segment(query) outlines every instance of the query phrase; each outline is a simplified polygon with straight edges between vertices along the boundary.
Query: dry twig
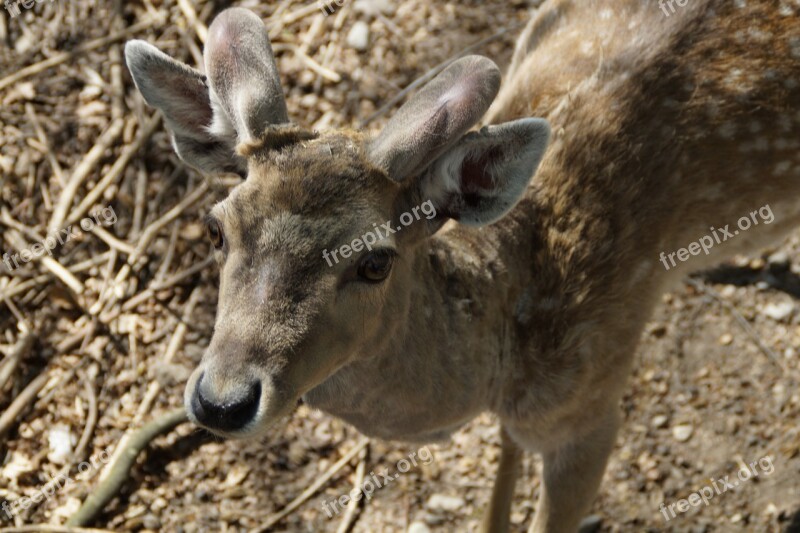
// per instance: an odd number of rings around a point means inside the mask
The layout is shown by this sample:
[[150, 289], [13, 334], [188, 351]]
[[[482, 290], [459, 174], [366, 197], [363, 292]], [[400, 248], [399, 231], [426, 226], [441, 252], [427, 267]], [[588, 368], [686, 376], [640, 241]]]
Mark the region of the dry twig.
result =
[[326, 473], [321, 476], [301, 494], [291, 502], [283, 509], [267, 518], [263, 524], [256, 531], [259, 533], [264, 533], [284, 518], [292, 513], [320, 489], [343, 467], [347, 464], [359, 453], [366, 447], [369, 442], [369, 438], [363, 437], [354, 447], [330, 468]]
[[172, 430], [177, 426], [187, 421], [187, 417], [184, 408], [179, 408], [148, 423], [132, 434], [130, 439], [119, 444], [101, 482], [87, 498], [77, 512], [67, 521], [66, 526], [83, 526], [91, 522], [95, 517], [118, 492], [130, 475], [130, 470], [140, 452], [156, 437]]

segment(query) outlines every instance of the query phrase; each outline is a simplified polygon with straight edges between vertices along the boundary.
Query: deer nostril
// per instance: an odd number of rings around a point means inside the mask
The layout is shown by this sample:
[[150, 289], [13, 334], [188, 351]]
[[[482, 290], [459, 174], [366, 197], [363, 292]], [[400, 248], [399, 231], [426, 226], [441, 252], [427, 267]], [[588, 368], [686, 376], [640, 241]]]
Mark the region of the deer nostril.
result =
[[197, 382], [192, 400], [192, 410], [199, 423], [213, 430], [228, 431], [235, 431], [243, 429], [256, 415], [260, 403], [261, 389], [260, 382], [256, 381], [249, 386], [246, 391], [236, 396], [220, 400], [214, 397], [203, 385], [203, 375]]

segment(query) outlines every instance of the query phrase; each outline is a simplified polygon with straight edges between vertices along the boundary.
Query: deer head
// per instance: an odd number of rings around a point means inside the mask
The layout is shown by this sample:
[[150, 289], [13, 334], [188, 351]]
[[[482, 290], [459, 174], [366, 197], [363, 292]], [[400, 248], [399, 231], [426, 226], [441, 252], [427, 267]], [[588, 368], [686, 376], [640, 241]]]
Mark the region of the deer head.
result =
[[[207, 216], [208, 233], [215, 248], [221, 273], [218, 313], [211, 344], [186, 386], [185, 403], [190, 419], [221, 435], [244, 436], [256, 433], [292, 410], [300, 397], [349, 364], [375, 353], [403, 327], [416, 277], [415, 264], [426, 255], [426, 243], [448, 218], [473, 227], [493, 223], [513, 208], [526, 189], [547, 145], [549, 127], [543, 119], [523, 119], [467, 133], [480, 120], [499, 90], [500, 74], [494, 62], [474, 55], [456, 61], [406, 103], [376, 136], [355, 132], [316, 133], [290, 123], [266, 29], [256, 14], [236, 7], [221, 13], [211, 25], [203, 58], [207, 77], [139, 40], [126, 44], [126, 60], [135, 82], [147, 103], [161, 110], [172, 132], [175, 150], [182, 160], [206, 173], [236, 172], [247, 178]], [[355, 241], [389, 220], [396, 231], [400, 215], [426, 204], [426, 216], [397, 232], [382, 231], [368, 247], [353, 248], [336, 263], [323, 259], [323, 253]]]

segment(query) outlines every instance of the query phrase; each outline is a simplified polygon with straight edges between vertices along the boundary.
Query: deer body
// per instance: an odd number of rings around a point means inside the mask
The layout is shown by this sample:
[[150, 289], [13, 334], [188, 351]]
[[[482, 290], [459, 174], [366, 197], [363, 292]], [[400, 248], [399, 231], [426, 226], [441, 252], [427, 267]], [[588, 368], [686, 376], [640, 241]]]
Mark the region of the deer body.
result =
[[[466, 58], [455, 63], [407, 103], [376, 138], [354, 133], [317, 134], [289, 124], [263, 24], [245, 10], [227, 10], [212, 25], [205, 54], [208, 89], [198, 72], [176, 63], [145, 43], [130, 43], [125, 56], [146, 101], [165, 112], [180, 157], [204, 171], [247, 170], [248, 179], [212, 211], [211, 232], [221, 263], [220, 311], [210, 349], [186, 388], [186, 405], [193, 420], [219, 433], [242, 437], [262, 430], [292, 410], [298, 397], [376, 437], [419, 442], [442, 439], [483, 411], [494, 411], [502, 424], [503, 448], [500, 470], [484, 524], [485, 531], [505, 531], [521, 448], [543, 454], [543, 490], [531, 532], [574, 531], [590, 507], [616, 436], [619, 402], [641, 331], [662, 291], [682, 276], [786, 235], [800, 219], [800, 5], [794, 2], [695, 0], [666, 18], [656, 4], [635, 0], [560, 1], [542, 4], [519, 41], [507, 78], [498, 96], [499, 74], [484, 58]], [[383, 238], [378, 248], [335, 267], [326, 266], [319, 254], [427, 200], [437, 205], [438, 217]], [[659, 258], [769, 204], [776, 223], [764, 223], [668, 269]], [[481, 118], [490, 127], [466, 134]]]

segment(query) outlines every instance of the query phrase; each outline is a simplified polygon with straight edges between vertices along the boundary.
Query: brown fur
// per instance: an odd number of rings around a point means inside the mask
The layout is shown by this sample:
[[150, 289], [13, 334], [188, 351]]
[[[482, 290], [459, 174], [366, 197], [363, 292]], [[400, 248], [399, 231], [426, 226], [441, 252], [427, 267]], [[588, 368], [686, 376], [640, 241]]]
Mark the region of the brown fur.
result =
[[[503, 427], [503, 465], [484, 526], [489, 532], [505, 528], [520, 447], [544, 454], [543, 491], [531, 532], [574, 531], [592, 503], [617, 431], [618, 406], [641, 330], [661, 292], [683, 275], [785, 235], [799, 220], [800, 164], [800, 41], [797, 2], [758, 0], [691, 0], [667, 19], [656, 3], [642, 0], [554, 0], [541, 6], [519, 42], [508, 76], [485, 121], [493, 125], [531, 116], [547, 117], [555, 134], [547, 155], [521, 202], [504, 219], [483, 229], [423, 220], [386, 239], [399, 255], [388, 279], [381, 285], [348, 284], [356, 257], [328, 267], [319, 254], [349, 242], [426, 200], [417, 180], [396, 181], [370, 159], [368, 136], [350, 132], [313, 135], [289, 127], [238, 150], [249, 162], [249, 178], [211, 213], [223, 225], [228, 246], [219, 253], [222, 273], [218, 319], [210, 349], [187, 386], [187, 406], [200, 378], [220, 401], [233, 398], [256, 376], [263, 385], [257, 421], [235, 436], [253, 434], [291, 411], [299, 397], [376, 437], [417, 441], [440, 440], [484, 410], [496, 413]], [[766, 204], [773, 206], [776, 224], [759, 226], [667, 272], [659, 261], [659, 254], [676, 250]]]

